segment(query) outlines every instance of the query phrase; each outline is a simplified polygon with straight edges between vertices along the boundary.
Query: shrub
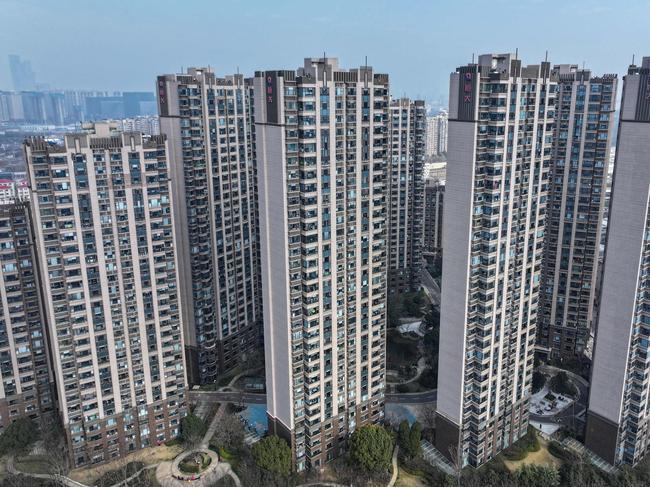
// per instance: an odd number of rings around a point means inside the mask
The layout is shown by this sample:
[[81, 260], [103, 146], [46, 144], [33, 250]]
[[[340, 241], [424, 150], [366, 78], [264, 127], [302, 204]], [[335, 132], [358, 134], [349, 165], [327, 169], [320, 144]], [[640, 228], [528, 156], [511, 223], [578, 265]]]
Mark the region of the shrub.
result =
[[570, 450], [566, 449], [563, 445], [556, 441], [551, 441], [548, 445], [548, 450], [550, 454], [568, 463], [576, 462], [580, 458]]
[[516, 477], [518, 485], [529, 487], [560, 487], [560, 481], [558, 472], [555, 468], [536, 465], [525, 465], [517, 470]]
[[534, 452], [540, 450], [540, 445], [535, 429], [529, 426], [526, 434], [508, 448], [503, 451], [503, 455], [507, 460], [516, 461], [523, 460], [529, 452]]
[[350, 439], [350, 456], [353, 461], [367, 472], [384, 472], [390, 469], [393, 446], [393, 439], [390, 433], [384, 427], [377, 425], [367, 425], [356, 430], [352, 435]]
[[507, 459], [513, 461], [518, 461], [522, 460], [527, 456], [527, 452], [521, 448], [513, 444], [512, 446], [503, 451], [503, 456]]

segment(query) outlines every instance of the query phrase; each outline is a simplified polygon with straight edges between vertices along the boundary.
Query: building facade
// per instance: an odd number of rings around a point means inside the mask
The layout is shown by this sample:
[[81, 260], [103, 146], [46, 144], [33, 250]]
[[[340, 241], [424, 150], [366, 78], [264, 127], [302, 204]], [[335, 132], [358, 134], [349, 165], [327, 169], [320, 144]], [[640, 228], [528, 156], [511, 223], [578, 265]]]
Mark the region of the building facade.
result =
[[423, 254], [429, 256], [433, 256], [437, 257], [442, 256], [442, 234], [445, 180], [430, 177], [425, 180], [425, 207], [424, 230], [424, 241]]
[[644, 57], [641, 66], [630, 65], [624, 80], [607, 236], [599, 312], [593, 361], [585, 445], [609, 463], [635, 465], [647, 454], [650, 441], [650, 429], [647, 405], [650, 388], [648, 373], [650, 367], [648, 349], [650, 345], [650, 311], [648, 305], [650, 282], [650, 174], [648, 168], [648, 148], [650, 144], [650, 57]]
[[420, 275], [422, 259], [424, 207], [424, 183], [423, 176], [425, 153], [426, 125], [426, 110], [424, 101], [404, 99], [390, 101], [390, 153], [388, 175], [388, 258], [389, 292], [397, 292], [418, 291], [421, 279]]
[[54, 409], [53, 390], [53, 380], [49, 363], [45, 320], [42, 305], [42, 293], [34, 250], [34, 235], [28, 203], [6, 201], [0, 203], [0, 424], [2, 429], [14, 420], [24, 415], [36, 418]]
[[260, 340], [262, 318], [260, 284], [254, 132], [251, 94], [252, 84], [240, 75], [218, 78], [210, 69], [190, 68], [186, 74], [165, 75], [158, 78], [158, 97], [161, 131], [169, 140], [172, 181], [179, 246], [181, 291], [184, 305], [184, 324], [190, 384], [216, 382], [220, 374], [231, 369], [261, 347]]
[[40, 137], [25, 141], [25, 153], [33, 196], [35, 243], [46, 301], [45, 312], [49, 332], [59, 411], [67, 438], [72, 464], [76, 467], [108, 461], [132, 451], [177, 437], [186, 407], [185, 374], [170, 184], [166, 141], [163, 136], [144, 138], [140, 133], [112, 133], [108, 124], [95, 124], [94, 133], [78, 133], [65, 136], [64, 144], [52, 145]]
[[426, 148], [425, 152], [427, 157], [443, 155], [447, 152], [448, 128], [448, 112], [442, 109], [438, 115], [427, 117], [426, 124]]
[[335, 58], [308, 59], [298, 71], [262, 71], [255, 74], [255, 114], [258, 167], [262, 276], [264, 311], [268, 429], [287, 439], [292, 447], [295, 469], [318, 468], [341, 452], [349, 434], [362, 425], [381, 421], [384, 415], [387, 230], [387, 171], [389, 154], [389, 108], [388, 75], [375, 73], [370, 66], [341, 71]]
[[478, 466], [488, 461], [526, 433], [533, 364], [549, 167], [552, 154], [556, 85], [548, 62], [525, 67], [513, 54], [479, 56], [479, 62], [458, 68], [451, 76], [448, 162], [444, 211], [442, 297], [436, 433], [436, 446], [440, 452], [463, 465]]
[[603, 222], [607, 173], [615, 106], [616, 86], [616, 75], [592, 76], [589, 70], [578, 70], [577, 66], [561, 65], [553, 67], [558, 77], [558, 91], [556, 105], [556, 132], [549, 186], [549, 200], [547, 210], [546, 237], [543, 267], [538, 332], [538, 345], [554, 358], [568, 358], [588, 353], [594, 326], [595, 301], [599, 267], [598, 263], [601, 240], [600, 230]]

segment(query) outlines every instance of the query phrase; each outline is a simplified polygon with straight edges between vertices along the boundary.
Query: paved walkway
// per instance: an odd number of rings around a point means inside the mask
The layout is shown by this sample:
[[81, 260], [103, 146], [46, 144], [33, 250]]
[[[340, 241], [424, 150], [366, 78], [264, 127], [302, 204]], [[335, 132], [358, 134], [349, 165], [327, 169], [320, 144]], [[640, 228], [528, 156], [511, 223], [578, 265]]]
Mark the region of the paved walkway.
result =
[[[391, 385], [391, 386], [395, 385], [408, 384], [415, 381], [419, 379], [421, 375], [427, 367], [426, 361], [426, 357], [422, 356], [418, 359], [417, 367], [417, 371], [414, 377], [403, 381], [391, 382], [387, 381], [387, 385]], [[422, 353], [421, 346], [421, 342], [418, 346], [418, 350]]]
[[393, 452], [392, 459], [392, 475], [387, 487], [393, 487], [397, 479], [399, 470], [398, 467], [398, 455], [399, 447], [400, 446], [396, 445]]
[[218, 408], [200, 444], [200, 448], [205, 448], [206, 450], [209, 446], [209, 442], [214, 435], [219, 424], [225, 412], [228, 405], [221, 403]]

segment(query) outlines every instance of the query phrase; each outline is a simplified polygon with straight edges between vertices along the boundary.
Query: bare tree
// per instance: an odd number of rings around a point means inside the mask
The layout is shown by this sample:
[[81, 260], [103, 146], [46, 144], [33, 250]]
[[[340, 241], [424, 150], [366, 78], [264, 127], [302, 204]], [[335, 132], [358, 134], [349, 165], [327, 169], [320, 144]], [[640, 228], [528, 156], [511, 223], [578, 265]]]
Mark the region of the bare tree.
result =
[[436, 422], [436, 407], [432, 404], [422, 404], [420, 411], [419, 418], [424, 430], [428, 432], [432, 432], [435, 428]]
[[229, 449], [240, 449], [243, 443], [245, 434], [243, 426], [241, 422], [235, 414], [224, 414], [220, 420], [218, 425], [212, 438], [217, 445], [225, 447]]
[[455, 473], [456, 483], [458, 487], [462, 486], [461, 485], [462, 473], [462, 451], [459, 445], [450, 445], [449, 450], [451, 463]]
[[65, 480], [70, 470], [68, 446], [65, 440], [65, 436], [63, 428], [57, 415], [53, 414], [41, 416], [39, 424], [47, 466], [48, 473], [53, 476], [52, 480], [54, 485], [63, 487], [67, 485]]

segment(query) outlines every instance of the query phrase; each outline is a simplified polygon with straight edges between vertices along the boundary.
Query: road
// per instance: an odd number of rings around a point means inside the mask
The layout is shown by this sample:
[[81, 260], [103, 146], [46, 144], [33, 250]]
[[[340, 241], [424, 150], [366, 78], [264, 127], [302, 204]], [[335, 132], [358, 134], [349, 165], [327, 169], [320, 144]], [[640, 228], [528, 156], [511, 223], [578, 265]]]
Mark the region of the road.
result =
[[425, 291], [432, 301], [433, 305], [440, 306], [440, 289], [437, 283], [432, 277], [424, 265], [421, 272], [421, 283]]
[[[191, 390], [190, 393], [190, 400], [194, 402], [205, 400], [213, 402], [228, 402], [250, 404], [266, 404], [266, 395], [257, 393], [225, 392]], [[435, 403], [437, 399], [437, 389], [425, 392], [418, 393], [392, 394], [386, 394], [386, 402], [400, 404], [422, 404]]]

